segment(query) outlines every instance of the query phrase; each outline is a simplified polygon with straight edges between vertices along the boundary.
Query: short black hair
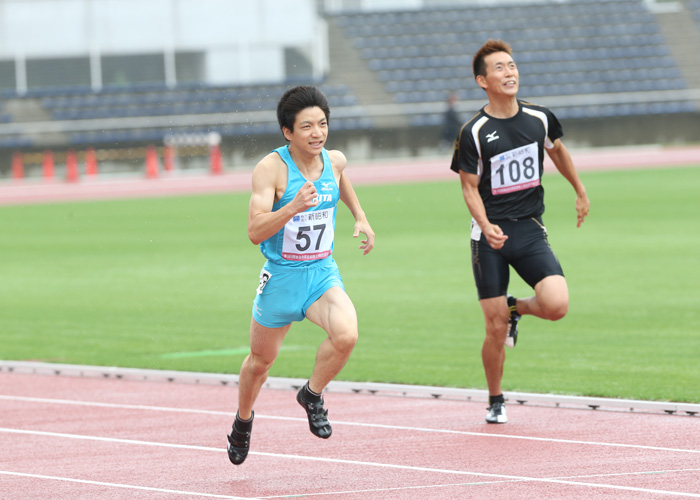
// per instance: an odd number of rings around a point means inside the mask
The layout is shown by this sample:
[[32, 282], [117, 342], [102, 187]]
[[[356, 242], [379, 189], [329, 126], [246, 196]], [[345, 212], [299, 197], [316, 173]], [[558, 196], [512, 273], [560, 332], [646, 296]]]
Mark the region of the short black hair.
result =
[[286, 91], [281, 98], [277, 106], [277, 116], [279, 125], [281, 130], [285, 127], [293, 132], [294, 123], [299, 112], [309, 107], [319, 107], [324, 113], [327, 122], [329, 121], [330, 115], [330, 110], [327, 98], [319, 89], [313, 86], [298, 86]]
[[484, 61], [485, 57], [496, 52], [504, 52], [512, 56], [512, 47], [506, 42], [499, 39], [489, 39], [477, 52], [474, 57], [472, 63], [473, 75], [475, 79], [479, 76], [486, 76], [486, 65]]

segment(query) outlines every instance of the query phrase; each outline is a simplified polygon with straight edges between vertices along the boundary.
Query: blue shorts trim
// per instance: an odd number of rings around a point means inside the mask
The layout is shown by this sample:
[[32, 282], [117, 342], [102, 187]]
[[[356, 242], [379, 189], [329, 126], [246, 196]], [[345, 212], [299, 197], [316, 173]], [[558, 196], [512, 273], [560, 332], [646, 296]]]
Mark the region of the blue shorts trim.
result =
[[323, 295], [328, 289], [337, 286], [344, 290], [344, 285], [337, 265], [333, 258], [329, 257], [307, 266], [297, 266], [293, 267], [266, 262], [260, 273], [260, 285], [253, 304], [252, 311], [253, 317], [260, 325], [270, 328], [277, 328], [286, 326], [295, 321], [301, 321], [305, 318], [307, 309]]

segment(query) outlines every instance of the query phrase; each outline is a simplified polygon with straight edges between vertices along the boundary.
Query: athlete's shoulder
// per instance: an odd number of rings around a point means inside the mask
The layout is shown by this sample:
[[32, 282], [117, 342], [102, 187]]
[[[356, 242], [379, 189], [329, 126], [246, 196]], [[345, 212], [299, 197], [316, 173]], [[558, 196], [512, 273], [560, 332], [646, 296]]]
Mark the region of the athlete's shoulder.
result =
[[468, 137], [472, 137], [475, 129], [481, 127], [490, 118], [484, 112], [483, 108], [482, 108], [464, 123], [460, 130], [459, 137], [466, 133]]
[[547, 136], [553, 141], [563, 136], [563, 130], [561, 124], [555, 114], [548, 108], [544, 106], [526, 101], [520, 101], [524, 116], [533, 118], [536, 123], [538, 121], [543, 123], [547, 132]]
[[282, 168], [286, 165], [277, 150], [273, 150], [260, 160], [255, 167], [255, 170], [274, 170]]
[[257, 163], [252, 172], [252, 181], [254, 189], [257, 187], [260, 188], [264, 186], [278, 186], [286, 183], [287, 170], [287, 166], [278, 153], [274, 151], [265, 156]]
[[337, 172], [342, 172], [347, 165], [347, 159], [345, 155], [341, 151], [337, 150], [327, 150], [327, 154], [332, 167]]
[[467, 120], [463, 126], [462, 130], [467, 130], [473, 128], [480, 120], [489, 118], [485, 113], [483, 108], [482, 108]]
[[326, 151], [331, 162], [347, 162], [347, 160], [344, 154], [339, 150], [326, 150]]
[[529, 110], [544, 113], [551, 116], [553, 113], [549, 108], [543, 105], [523, 100], [519, 101], [522, 109], [526, 111]]
[[540, 104], [529, 101], [523, 99], [521, 100], [519, 99], [518, 101], [521, 106], [521, 107], [525, 107], [537, 109], [549, 109], [544, 106]]

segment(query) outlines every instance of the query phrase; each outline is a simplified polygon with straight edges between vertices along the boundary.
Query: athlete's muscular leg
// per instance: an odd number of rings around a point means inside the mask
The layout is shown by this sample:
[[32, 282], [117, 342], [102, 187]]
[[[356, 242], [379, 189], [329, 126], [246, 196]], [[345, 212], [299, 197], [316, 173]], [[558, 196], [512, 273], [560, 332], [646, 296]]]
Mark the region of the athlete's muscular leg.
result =
[[291, 325], [278, 328], [266, 328], [251, 318], [250, 337], [250, 344], [251, 352], [244, 360], [242, 364], [239, 379], [239, 392], [238, 398], [239, 404], [238, 413], [241, 419], [246, 420], [250, 418], [254, 403], [258, 396], [261, 388], [267, 378], [268, 373], [278, 354], [283, 340]]
[[501, 385], [505, 360], [505, 349], [504, 345], [507, 334], [507, 326], [509, 314], [506, 297], [502, 296], [480, 300], [485, 322], [486, 334], [482, 348], [482, 358], [489, 394], [494, 396], [502, 394]]
[[568, 287], [565, 278], [559, 275], [553, 275], [543, 279], [535, 285], [535, 296], [517, 300], [517, 311], [521, 314], [529, 314], [537, 317], [554, 321], [558, 320], [564, 317], [568, 311], [569, 300]]
[[332, 287], [307, 309], [306, 318], [324, 329], [328, 336], [321, 344], [318, 349], [313, 373], [309, 380], [309, 387], [313, 392], [321, 393], [332, 379], [339, 373], [346, 363], [358, 339], [358, 325], [356, 312], [353, 304], [346, 292], [341, 287]]

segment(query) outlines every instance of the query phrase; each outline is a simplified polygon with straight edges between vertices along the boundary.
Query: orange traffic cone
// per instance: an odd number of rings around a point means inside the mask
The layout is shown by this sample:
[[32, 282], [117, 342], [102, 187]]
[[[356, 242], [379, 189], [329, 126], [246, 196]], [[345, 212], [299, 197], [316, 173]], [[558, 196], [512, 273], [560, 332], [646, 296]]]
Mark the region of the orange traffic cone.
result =
[[165, 172], [171, 172], [174, 170], [175, 158], [175, 151], [173, 145], [165, 145], [163, 152], [163, 166]]
[[150, 179], [157, 178], [159, 169], [157, 152], [155, 146], [149, 145], [146, 150], [145, 165], [146, 173], [146, 177]]
[[219, 144], [210, 146], [210, 170], [211, 174], [216, 175], [223, 173], [222, 158], [221, 149]]
[[69, 182], [76, 182], [79, 180], [79, 176], [77, 156], [74, 150], [68, 150], [66, 153], [66, 180]]
[[48, 181], [52, 181], [54, 178], [54, 174], [55, 168], [53, 152], [50, 150], [45, 150], [43, 156], [43, 176], [44, 180]]
[[98, 167], [97, 162], [96, 153], [94, 148], [91, 147], [86, 149], [85, 156], [85, 163], [86, 175], [93, 176], [97, 175], [98, 171]]
[[23, 157], [21, 152], [14, 152], [12, 158], [12, 178], [16, 180], [20, 180], [24, 178], [24, 174]]

